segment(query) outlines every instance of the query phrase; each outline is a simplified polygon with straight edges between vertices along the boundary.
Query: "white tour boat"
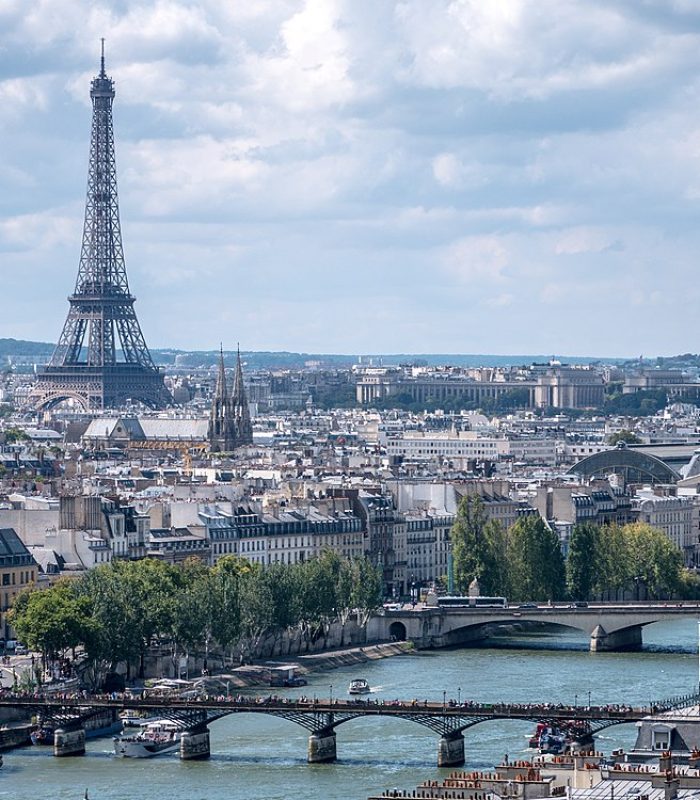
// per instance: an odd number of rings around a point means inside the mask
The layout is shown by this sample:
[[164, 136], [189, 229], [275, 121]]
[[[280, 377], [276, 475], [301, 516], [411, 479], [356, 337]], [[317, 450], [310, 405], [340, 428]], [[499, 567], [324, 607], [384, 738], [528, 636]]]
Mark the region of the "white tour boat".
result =
[[370, 687], [368, 681], [363, 678], [358, 679], [351, 680], [348, 690], [348, 694], [366, 694], [370, 692]]
[[116, 756], [134, 758], [147, 758], [173, 751], [179, 747], [182, 732], [175, 723], [168, 720], [160, 719], [142, 724], [141, 729], [137, 734], [125, 735], [114, 737], [114, 748]]

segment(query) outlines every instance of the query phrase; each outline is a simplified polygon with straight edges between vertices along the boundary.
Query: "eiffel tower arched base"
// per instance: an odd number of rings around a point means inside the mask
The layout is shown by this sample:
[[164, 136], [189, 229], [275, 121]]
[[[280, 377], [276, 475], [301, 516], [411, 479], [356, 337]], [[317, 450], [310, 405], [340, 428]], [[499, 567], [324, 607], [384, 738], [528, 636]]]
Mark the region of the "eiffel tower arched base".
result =
[[48, 367], [37, 376], [37, 380], [28, 399], [28, 405], [38, 410], [48, 410], [67, 400], [72, 400], [88, 411], [123, 407], [131, 403], [141, 403], [154, 409], [163, 408], [172, 404], [172, 399], [164, 384], [162, 375], [159, 371], [136, 364], [118, 364], [110, 367], [71, 366]]

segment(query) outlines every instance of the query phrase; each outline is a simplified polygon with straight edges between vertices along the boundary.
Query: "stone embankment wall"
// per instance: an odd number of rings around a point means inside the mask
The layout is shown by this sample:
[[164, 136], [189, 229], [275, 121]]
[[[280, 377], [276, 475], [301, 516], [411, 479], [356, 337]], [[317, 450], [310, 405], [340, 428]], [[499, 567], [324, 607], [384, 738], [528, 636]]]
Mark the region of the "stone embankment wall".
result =
[[[229, 654], [211, 650], [206, 656], [203, 652], [185, 655], [181, 653], [174, 655], [165, 648], [153, 651], [145, 660], [145, 677], [178, 677], [182, 674], [200, 675], [205, 668], [211, 673], [229, 673], [235, 668], [237, 673], [247, 664], [267, 659], [276, 660], [292, 660], [300, 664], [313, 664], [315, 659], [325, 664], [318, 669], [326, 669], [347, 664], [362, 663], [374, 657], [383, 657], [410, 649], [405, 643], [371, 645], [366, 642], [366, 629], [353, 619], [343, 625], [334, 623], [320, 635], [314, 637], [295, 630], [261, 638], [258, 642], [247, 642]], [[269, 681], [269, 668], [266, 679], [254, 679], [255, 684]], [[241, 670], [255, 672], [254, 668]]]
[[[382, 643], [350, 649], [328, 651], [321, 653], [302, 655], [294, 660], [296, 675], [303, 676], [315, 673], [321, 673], [338, 668], [364, 664], [368, 662], [411, 652], [413, 648], [410, 642], [398, 642], [396, 643]], [[269, 686], [275, 662], [269, 662], [265, 664], [256, 664], [237, 668], [219, 677], [236, 687], [241, 688], [253, 686]]]

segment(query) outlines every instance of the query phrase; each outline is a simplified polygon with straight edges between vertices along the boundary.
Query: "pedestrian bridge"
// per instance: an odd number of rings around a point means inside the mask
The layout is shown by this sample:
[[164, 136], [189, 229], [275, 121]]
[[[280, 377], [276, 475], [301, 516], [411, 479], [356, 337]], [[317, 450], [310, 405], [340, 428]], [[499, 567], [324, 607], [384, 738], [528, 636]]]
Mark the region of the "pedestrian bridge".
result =
[[583, 607], [566, 604], [545, 605], [525, 604], [502, 607], [420, 607], [380, 612], [368, 622], [368, 640], [412, 640], [418, 648], [440, 648], [476, 642], [492, 636], [495, 627], [512, 626], [525, 630], [545, 625], [581, 630], [590, 637], [590, 651], [614, 651], [639, 649], [643, 643], [642, 632], [644, 627], [657, 622], [667, 622], [685, 618], [700, 619], [700, 603], [646, 603], [590, 604]]
[[20, 709], [54, 725], [54, 754], [59, 757], [83, 755], [85, 751], [85, 721], [99, 712], [116, 712], [127, 709], [172, 720], [180, 730], [180, 757], [184, 760], [204, 759], [210, 756], [209, 724], [230, 714], [263, 714], [284, 719], [302, 726], [309, 732], [308, 760], [311, 764], [336, 760], [336, 727], [356, 719], [379, 716], [407, 720], [418, 724], [439, 735], [438, 766], [461, 766], [465, 763], [464, 731], [480, 723], [502, 719], [541, 722], [568, 730], [576, 750], [587, 751], [593, 748], [593, 736], [606, 727], [639, 721], [650, 715], [684, 709], [697, 704], [700, 697], [695, 694], [663, 700], [639, 707], [612, 705], [599, 706], [501, 702], [488, 704], [462, 700], [458, 689], [457, 699], [448, 700], [444, 691], [442, 701], [317, 698], [303, 697], [298, 698], [204, 695], [194, 699], [135, 697], [131, 695], [89, 695], [81, 692], [71, 696], [53, 697], [8, 692], [0, 694], [0, 708]]

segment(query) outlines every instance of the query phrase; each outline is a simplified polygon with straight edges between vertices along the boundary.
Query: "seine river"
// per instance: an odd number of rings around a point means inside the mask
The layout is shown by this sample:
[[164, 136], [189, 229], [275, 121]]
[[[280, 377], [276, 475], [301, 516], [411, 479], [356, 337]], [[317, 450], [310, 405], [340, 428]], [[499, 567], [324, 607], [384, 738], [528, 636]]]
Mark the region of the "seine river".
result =
[[[0, 797], [15, 800], [81, 800], [88, 788], [90, 800], [293, 800], [365, 800], [369, 794], [393, 787], [412, 789], [421, 781], [440, 775], [436, 762], [437, 735], [415, 724], [403, 720], [358, 719], [338, 727], [338, 763], [311, 766], [306, 763], [307, 732], [292, 723], [260, 715], [234, 715], [211, 724], [211, 760], [182, 763], [174, 753], [150, 760], [115, 759], [111, 754], [111, 738], [89, 741], [86, 757], [55, 759], [48, 748], [26, 748], [6, 753], [0, 775]], [[687, 621], [646, 627], [644, 651], [633, 654], [589, 654], [586, 641], [577, 635], [540, 636], [499, 639], [497, 647], [422, 653], [391, 658], [349, 670], [336, 670], [314, 678], [304, 692], [326, 697], [344, 695], [352, 677], [366, 677], [375, 691], [374, 697], [443, 700], [443, 693], [464, 699], [587, 703], [589, 691], [593, 705], [614, 702], [634, 704], [691, 691], [697, 686], [697, 622]], [[526, 738], [532, 726], [518, 721], [484, 723], [465, 732], [467, 768], [490, 768], [507, 753], [512, 757], [526, 752]], [[610, 729], [598, 739], [599, 749], [607, 751], [617, 746], [631, 747], [636, 733], [633, 724]]]

